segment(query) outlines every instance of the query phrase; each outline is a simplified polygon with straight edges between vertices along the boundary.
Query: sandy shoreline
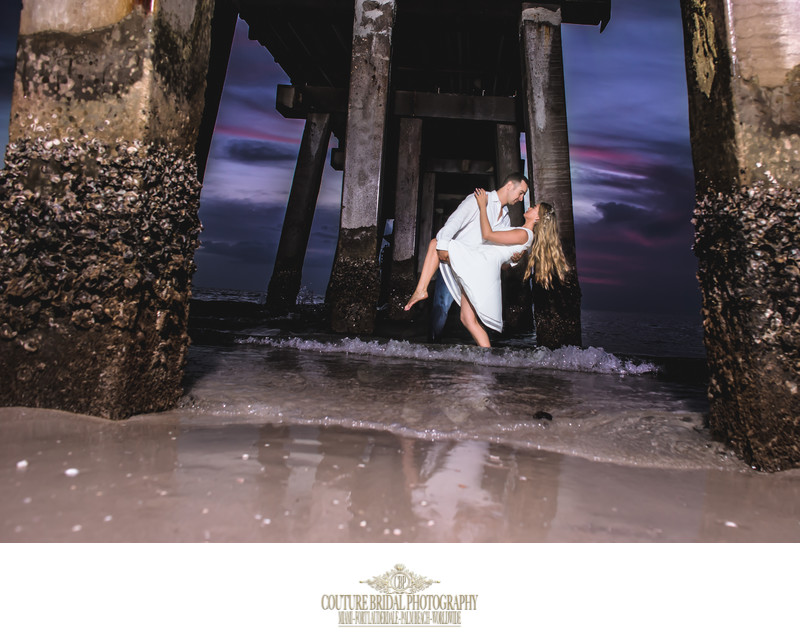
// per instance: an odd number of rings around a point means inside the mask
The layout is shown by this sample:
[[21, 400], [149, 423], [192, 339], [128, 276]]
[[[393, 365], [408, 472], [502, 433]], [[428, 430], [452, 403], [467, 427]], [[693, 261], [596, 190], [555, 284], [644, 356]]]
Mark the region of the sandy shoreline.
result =
[[760, 474], [743, 465], [702, 469], [668, 469], [590, 461], [585, 458], [476, 441], [430, 440], [336, 427], [225, 421], [180, 410], [115, 422], [49, 410], [2, 408], [0, 412], [0, 477], [2, 481], [0, 540], [7, 542], [401, 542], [792, 542], [800, 540], [800, 471]]

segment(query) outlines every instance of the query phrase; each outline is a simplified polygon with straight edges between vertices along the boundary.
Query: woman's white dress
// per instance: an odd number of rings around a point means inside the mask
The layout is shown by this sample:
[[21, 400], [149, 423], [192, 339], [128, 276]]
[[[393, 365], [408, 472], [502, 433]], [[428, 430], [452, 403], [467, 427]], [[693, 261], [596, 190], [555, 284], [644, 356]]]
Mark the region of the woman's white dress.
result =
[[517, 228], [526, 230], [529, 240], [523, 245], [502, 245], [486, 242], [478, 246], [467, 246], [455, 239], [451, 241], [448, 249], [450, 269], [441, 272], [443, 279], [455, 301], [460, 305], [462, 288], [472, 304], [479, 318], [484, 325], [499, 332], [503, 328], [502, 314], [501, 265], [509, 260], [515, 253], [527, 250], [533, 243], [533, 233], [526, 228]]

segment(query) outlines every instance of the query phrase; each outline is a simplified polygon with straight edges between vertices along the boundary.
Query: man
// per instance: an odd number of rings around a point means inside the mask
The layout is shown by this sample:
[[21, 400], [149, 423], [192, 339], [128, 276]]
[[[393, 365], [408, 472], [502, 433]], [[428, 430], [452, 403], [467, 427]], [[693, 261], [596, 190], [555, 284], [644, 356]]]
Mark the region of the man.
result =
[[[448, 263], [449, 258], [448, 251], [449, 242], [455, 238], [465, 244], [478, 246], [483, 242], [480, 228], [478, 204], [474, 196], [469, 194], [456, 209], [436, 235], [438, 256], [441, 261], [439, 268], [440, 276], [436, 282], [429, 328], [429, 338], [433, 341], [440, 339], [453, 299], [445, 283], [448, 279], [451, 285], [455, 285], [455, 278]], [[503, 230], [511, 227], [507, 206], [522, 202], [528, 190], [528, 182], [522, 173], [511, 173], [504, 181], [501, 187], [488, 194], [487, 214], [493, 230]], [[511, 263], [516, 263], [522, 255], [514, 255]]]

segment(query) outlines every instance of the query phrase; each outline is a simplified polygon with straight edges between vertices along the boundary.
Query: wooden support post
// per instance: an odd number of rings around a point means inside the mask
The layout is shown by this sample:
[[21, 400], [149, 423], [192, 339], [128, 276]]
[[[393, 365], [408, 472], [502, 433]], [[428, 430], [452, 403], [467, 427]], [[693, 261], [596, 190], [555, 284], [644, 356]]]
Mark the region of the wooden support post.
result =
[[208, 71], [206, 77], [205, 106], [202, 117], [195, 150], [196, 150], [198, 178], [202, 183], [206, 167], [212, 138], [224, 85], [233, 39], [238, 18], [238, 11], [232, 2], [224, 0], [215, 0], [211, 29], [211, 39]]
[[421, 272], [429, 242], [433, 237], [433, 225], [435, 201], [436, 178], [436, 174], [432, 172], [425, 172], [423, 175], [420, 202], [420, 218], [418, 226], [417, 259], [417, 275]]
[[382, 176], [393, 30], [397, 0], [355, 0], [355, 9], [346, 137], [346, 147], [339, 240], [326, 296], [332, 330], [341, 333], [372, 333], [380, 290], [378, 258], [378, 224], [381, 205]]
[[155, 3], [120, 0], [25, 0], [21, 16], [8, 152], [0, 178], [1, 273], [0, 304], [0, 404], [47, 407], [114, 418], [170, 408], [179, 400], [188, 341], [188, 306], [198, 230], [199, 184], [194, 153], [202, 114], [209, 53], [213, 0], [161, 0]]
[[703, 323], [709, 374], [709, 425], [713, 434], [731, 445], [749, 464], [770, 472], [800, 466], [800, 221], [800, 111], [797, 106], [800, 81], [800, 17], [795, 0], [682, 0], [690, 122], [697, 200], [695, 215], [695, 250], [703, 299]]
[[557, 282], [550, 291], [533, 284], [537, 343], [550, 349], [565, 345], [581, 345], [580, 308], [580, 289], [577, 274], [567, 124], [567, 119], [561, 38], [561, 9], [524, 5], [521, 24], [521, 37], [523, 52], [523, 71], [526, 83], [525, 102], [527, 156], [531, 181], [531, 202], [550, 202], [555, 208], [564, 252], [571, 270], [565, 282]]
[[[520, 136], [516, 125], [504, 124], [496, 124], [496, 168], [495, 175], [498, 187], [502, 186], [504, 180], [509, 174], [523, 171], [520, 153]], [[524, 222], [523, 214], [524, 208], [524, 203], [517, 203], [508, 207], [511, 226], [521, 226]]]
[[[514, 334], [533, 331], [534, 326], [531, 283], [523, 280], [527, 262], [527, 256], [519, 263], [502, 272], [504, 332]], [[519, 132], [516, 125], [496, 124], [496, 184], [501, 187], [504, 180], [510, 173], [522, 171], [522, 161], [520, 155], [520, 147]], [[523, 213], [525, 204], [517, 203], [508, 207], [511, 226], [521, 226], [524, 222]]]
[[420, 195], [420, 175], [422, 136], [422, 120], [415, 118], [401, 118], [400, 123], [397, 162], [397, 177], [393, 237], [393, 258], [391, 268], [389, 291], [389, 317], [395, 319], [407, 318], [412, 313], [403, 311], [403, 306], [414, 289], [416, 282], [415, 256], [417, 252], [417, 232]]
[[302, 139], [274, 266], [267, 293], [266, 306], [271, 312], [282, 313], [294, 308], [301, 285], [302, 271], [318, 196], [331, 133], [331, 114], [308, 114]]

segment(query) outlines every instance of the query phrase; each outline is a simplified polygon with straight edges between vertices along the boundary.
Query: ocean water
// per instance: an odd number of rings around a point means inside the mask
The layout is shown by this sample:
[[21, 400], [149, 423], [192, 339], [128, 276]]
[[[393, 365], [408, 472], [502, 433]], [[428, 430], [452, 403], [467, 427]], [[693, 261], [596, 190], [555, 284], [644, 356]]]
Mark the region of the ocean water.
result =
[[[582, 337], [584, 346], [599, 347], [613, 353], [669, 358], [705, 359], [702, 328], [700, 315], [658, 314], [582, 310]], [[261, 305], [265, 302], [266, 292], [205, 288], [194, 288], [192, 299], [207, 302], [229, 302]], [[535, 344], [535, 335], [501, 339], [496, 345], [515, 346], [525, 348]], [[302, 287], [298, 297], [298, 303], [311, 305], [323, 303], [324, 297]]]
[[507, 338], [488, 351], [465, 343], [455, 331], [444, 344], [428, 344], [423, 329], [397, 325], [368, 338], [329, 334], [314, 302], [280, 318], [265, 317], [258, 293], [199, 292], [190, 319], [191, 345], [181, 401], [173, 410], [114, 421], [43, 409], [0, 408], [0, 541], [461, 542], [628, 541], [797, 541], [800, 534], [800, 469], [772, 475], [755, 472], [711, 436], [706, 426], [705, 363], [690, 346], [692, 323], [674, 318], [585, 313], [586, 348], [538, 349], [530, 336]]
[[386, 431], [404, 437], [441, 441], [474, 441], [573, 455], [597, 461], [665, 468], [738, 468], [742, 465], [722, 445], [712, 440], [706, 427], [705, 365], [699, 319], [670, 316], [583, 312], [584, 348], [537, 349], [534, 336], [520, 336], [498, 340], [490, 351], [477, 348], [457, 336], [442, 344], [429, 344], [418, 334], [406, 336], [348, 337], [326, 333], [311, 304], [301, 312], [276, 319], [231, 312], [226, 320], [225, 304], [261, 303], [260, 292], [196, 291], [194, 299], [220, 305], [200, 319], [196, 317], [181, 410], [214, 421], [342, 427], [359, 431]]

